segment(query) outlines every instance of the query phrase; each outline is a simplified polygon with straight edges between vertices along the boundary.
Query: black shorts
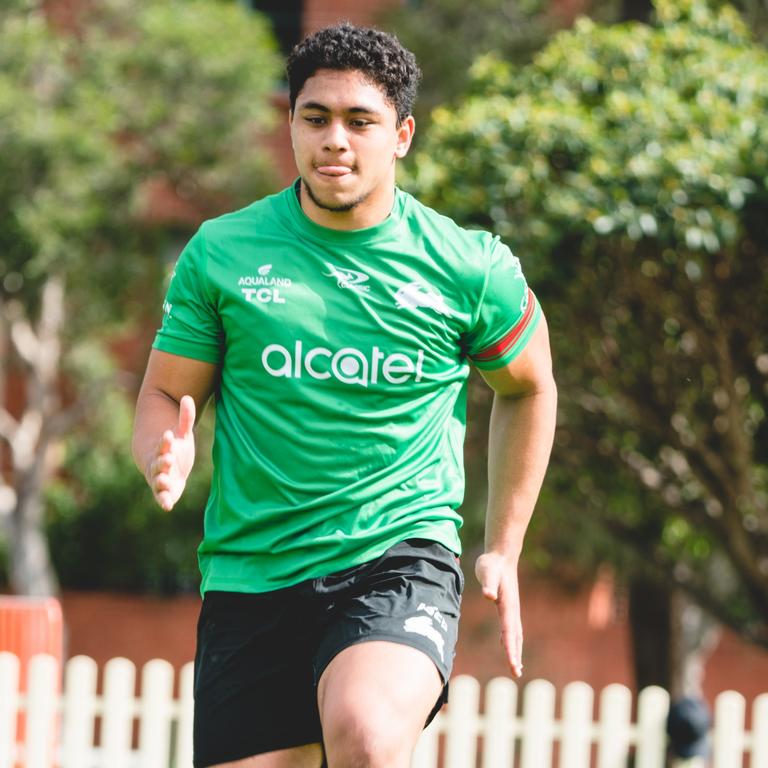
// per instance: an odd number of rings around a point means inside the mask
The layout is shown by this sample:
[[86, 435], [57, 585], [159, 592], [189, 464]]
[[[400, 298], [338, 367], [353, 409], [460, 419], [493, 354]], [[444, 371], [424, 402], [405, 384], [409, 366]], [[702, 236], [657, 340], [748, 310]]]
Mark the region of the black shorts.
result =
[[336, 654], [355, 643], [373, 640], [386, 640], [418, 648], [433, 660], [445, 685], [430, 719], [445, 701], [456, 644], [463, 577], [456, 556], [444, 546], [428, 540], [412, 539], [394, 545], [377, 559], [331, 575], [272, 592], [256, 594], [208, 591], [205, 595], [198, 624], [197, 651], [195, 660], [194, 767], [201, 768], [275, 750], [322, 741], [316, 688], [323, 671]]

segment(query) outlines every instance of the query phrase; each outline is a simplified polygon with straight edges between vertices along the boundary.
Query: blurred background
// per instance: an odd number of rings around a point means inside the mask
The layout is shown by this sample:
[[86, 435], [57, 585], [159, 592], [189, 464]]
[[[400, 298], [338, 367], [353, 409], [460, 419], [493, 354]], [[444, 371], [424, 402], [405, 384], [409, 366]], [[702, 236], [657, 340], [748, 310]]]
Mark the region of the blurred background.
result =
[[[491, 228], [518, 254], [549, 319], [560, 393], [559, 425], [550, 471], [527, 539], [523, 578], [526, 675], [564, 683], [660, 685], [676, 694], [712, 696], [731, 687], [750, 699], [768, 687], [768, 56], [768, 1], [744, 0], [733, 6], [711, 0], [410, 0], [2, 0], [0, 18], [0, 592], [59, 596], [64, 608], [66, 655], [169, 659], [177, 668], [192, 658], [199, 597], [196, 556], [207, 490], [212, 413], [203, 416], [197, 469], [181, 503], [168, 515], [157, 509], [130, 456], [131, 414], [174, 260], [201, 221], [284, 187], [295, 176], [287, 130], [283, 56], [305, 33], [343, 19], [395, 31], [425, 69], [414, 145], [398, 183], [465, 226]], [[474, 376], [470, 385], [463, 565], [468, 577], [457, 670], [485, 680], [505, 672], [493, 606], [483, 602], [470, 575], [482, 542], [489, 391]]]

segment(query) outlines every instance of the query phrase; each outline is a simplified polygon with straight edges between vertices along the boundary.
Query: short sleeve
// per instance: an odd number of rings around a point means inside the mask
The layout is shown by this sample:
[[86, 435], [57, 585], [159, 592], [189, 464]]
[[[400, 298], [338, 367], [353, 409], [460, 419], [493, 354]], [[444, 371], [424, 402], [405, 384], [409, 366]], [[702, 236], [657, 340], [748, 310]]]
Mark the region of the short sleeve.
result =
[[478, 368], [488, 370], [502, 367], [510, 362], [523, 350], [534, 331], [541, 316], [541, 309], [535, 296], [526, 282], [519, 259], [512, 254], [509, 248], [496, 239], [491, 247], [488, 272], [474, 327], [465, 335], [465, 348], [469, 357]]
[[152, 346], [158, 350], [211, 363], [221, 363], [223, 348], [223, 334], [219, 315], [210, 295], [206, 272], [207, 258], [203, 234], [199, 230], [183, 250], [175, 266], [163, 306], [163, 321]]

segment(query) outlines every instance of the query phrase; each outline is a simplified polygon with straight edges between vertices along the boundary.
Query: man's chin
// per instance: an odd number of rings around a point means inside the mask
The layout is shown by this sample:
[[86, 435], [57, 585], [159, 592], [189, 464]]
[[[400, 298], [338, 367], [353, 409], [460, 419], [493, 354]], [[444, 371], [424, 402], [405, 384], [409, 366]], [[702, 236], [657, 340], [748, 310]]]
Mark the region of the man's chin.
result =
[[343, 213], [351, 211], [365, 201], [367, 194], [360, 195], [356, 195], [348, 193], [333, 195], [319, 195], [306, 180], [302, 180], [302, 186], [306, 191], [309, 198], [317, 207], [332, 213]]

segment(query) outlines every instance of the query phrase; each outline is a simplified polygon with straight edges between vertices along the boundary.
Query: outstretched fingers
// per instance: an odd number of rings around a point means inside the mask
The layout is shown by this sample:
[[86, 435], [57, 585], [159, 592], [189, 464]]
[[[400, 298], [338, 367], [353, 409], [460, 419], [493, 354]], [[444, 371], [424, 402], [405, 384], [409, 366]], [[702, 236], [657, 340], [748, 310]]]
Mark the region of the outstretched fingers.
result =
[[478, 558], [476, 566], [476, 574], [481, 586], [484, 597], [496, 603], [501, 629], [500, 641], [504, 650], [510, 669], [515, 677], [521, 677], [523, 668], [522, 661], [523, 635], [520, 608], [519, 592], [516, 569], [508, 564], [504, 558], [493, 553], [487, 553]]
[[161, 437], [155, 458], [150, 466], [150, 486], [159, 505], [164, 511], [170, 511], [181, 496], [189, 469], [184, 467], [189, 451], [189, 445], [193, 439], [193, 431], [196, 415], [195, 403], [192, 397], [185, 395], [180, 399], [178, 422], [176, 431], [166, 430]]
[[515, 677], [521, 677], [523, 668], [522, 662], [523, 634], [520, 612], [519, 594], [516, 580], [510, 580], [511, 583], [502, 584], [497, 601], [497, 606], [499, 614], [501, 627], [501, 642], [511, 670]]
[[157, 502], [163, 510], [169, 511], [175, 502], [172, 491], [173, 480], [172, 476], [176, 459], [173, 452], [175, 435], [171, 430], [166, 430], [161, 439], [156, 457], [151, 466], [151, 480], [150, 485]]
[[171, 430], [167, 430], [163, 433], [154, 456], [147, 467], [146, 478], [149, 485], [154, 491], [157, 475], [167, 472], [170, 467], [174, 435]]

